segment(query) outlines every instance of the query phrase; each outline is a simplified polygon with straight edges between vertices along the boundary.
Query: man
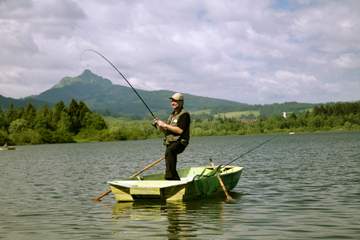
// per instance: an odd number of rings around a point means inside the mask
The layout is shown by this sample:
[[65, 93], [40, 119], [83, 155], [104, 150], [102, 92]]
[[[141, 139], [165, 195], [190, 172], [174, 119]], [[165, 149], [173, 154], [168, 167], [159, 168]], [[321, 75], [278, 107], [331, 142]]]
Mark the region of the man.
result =
[[166, 123], [158, 119], [155, 119], [155, 123], [159, 129], [165, 133], [164, 143], [166, 146], [165, 157], [166, 165], [165, 180], [181, 180], [176, 170], [177, 159], [177, 155], [183, 152], [189, 142], [190, 136], [190, 114], [184, 110], [184, 98], [183, 94], [179, 93], [174, 93], [170, 98], [171, 102], [171, 106], [173, 110]]

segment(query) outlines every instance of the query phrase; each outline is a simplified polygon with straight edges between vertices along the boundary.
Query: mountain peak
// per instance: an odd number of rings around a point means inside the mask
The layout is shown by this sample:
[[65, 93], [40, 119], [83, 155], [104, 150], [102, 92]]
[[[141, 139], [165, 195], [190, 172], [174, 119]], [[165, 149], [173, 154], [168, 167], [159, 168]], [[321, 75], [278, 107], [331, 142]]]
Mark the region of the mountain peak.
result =
[[104, 86], [111, 86], [112, 82], [109, 80], [101, 77], [95, 74], [88, 69], [85, 69], [82, 73], [82, 74], [76, 77], [64, 77], [59, 83], [52, 87], [55, 88], [62, 88], [68, 86], [70, 86], [76, 84], [88, 84]]
[[78, 77], [84, 79], [88, 79], [99, 78], [103, 78], [95, 74], [90, 70], [89, 69], [85, 69]]

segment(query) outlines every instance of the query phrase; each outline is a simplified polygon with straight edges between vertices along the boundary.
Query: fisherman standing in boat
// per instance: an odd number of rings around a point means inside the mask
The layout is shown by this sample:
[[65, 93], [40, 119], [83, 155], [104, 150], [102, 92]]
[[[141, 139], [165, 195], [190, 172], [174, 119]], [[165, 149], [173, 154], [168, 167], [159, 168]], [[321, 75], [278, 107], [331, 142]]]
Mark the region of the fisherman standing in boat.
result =
[[184, 151], [189, 142], [190, 136], [190, 114], [184, 110], [184, 98], [183, 94], [179, 93], [174, 93], [170, 98], [173, 111], [166, 122], [156, 119], [154, 121], [158, 128], [165, 133], [164, 142], [165, 147], [166, 145], [165, 157], [166, 165], [165, 180], [181, 180], [176, 170], [177, 159], [177, 155]]

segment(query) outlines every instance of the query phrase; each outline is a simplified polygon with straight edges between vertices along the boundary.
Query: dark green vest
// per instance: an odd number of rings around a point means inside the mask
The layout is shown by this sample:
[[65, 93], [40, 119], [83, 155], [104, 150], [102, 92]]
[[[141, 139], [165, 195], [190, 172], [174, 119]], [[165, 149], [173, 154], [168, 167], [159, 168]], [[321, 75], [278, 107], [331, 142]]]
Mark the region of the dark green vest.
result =
[[[172, 126], [177, 126], [178, 118], [179, 120], [180, 116], [188, 112], [186, 112], [183, 108], [179, 113], [175, 115], [176, 114], [171, 114], [168, 119], [166, 123]], [[170, 131], [166, 131], [164, 140], [164, 144], [167, 145], [178, 140], [180, 137], [180, 135], [176, 135]], [[181, 139], [181, 143], [185, 145], [189, 144], [188, 143], [187, 140], [183, 139]]]

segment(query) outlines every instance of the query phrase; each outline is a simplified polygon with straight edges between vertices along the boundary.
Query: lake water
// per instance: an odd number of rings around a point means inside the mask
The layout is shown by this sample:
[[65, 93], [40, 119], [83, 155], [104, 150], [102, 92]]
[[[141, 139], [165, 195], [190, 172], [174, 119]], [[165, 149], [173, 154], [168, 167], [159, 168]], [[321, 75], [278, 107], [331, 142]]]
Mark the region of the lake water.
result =
[[[160, 139], [153, 140], [98, 143], [68, 144], [29, 146], [20, 146], [14, 151], [0, 151], [0, 239], [48, 239], [202, 239], [360, 239], [360, 133], [325, 133], [321, 134], [280, 135], [235, 162], [245, 168], [237, 186], [231, 193], [236, 202], [232, 204], [225, 203], [222, 195], [206, 200], [169, 204], [157, 202], [125, 203], [115, 203], [112, 195], [108, 195], [101, 203], [95, 203], [90, 200], [107, 189], [106, 181], [119, 178], [125, 178], [161, 156], [163, 150]], [[179, 156], [179, 166], [207, 165], [210, 157], [217, 164], [224, 164], [273, 136], [237, 136], [235, 137], [213, 137], [193, 138], [187, 150]], [[164, 171], [164, 162], [151, 171]]]

